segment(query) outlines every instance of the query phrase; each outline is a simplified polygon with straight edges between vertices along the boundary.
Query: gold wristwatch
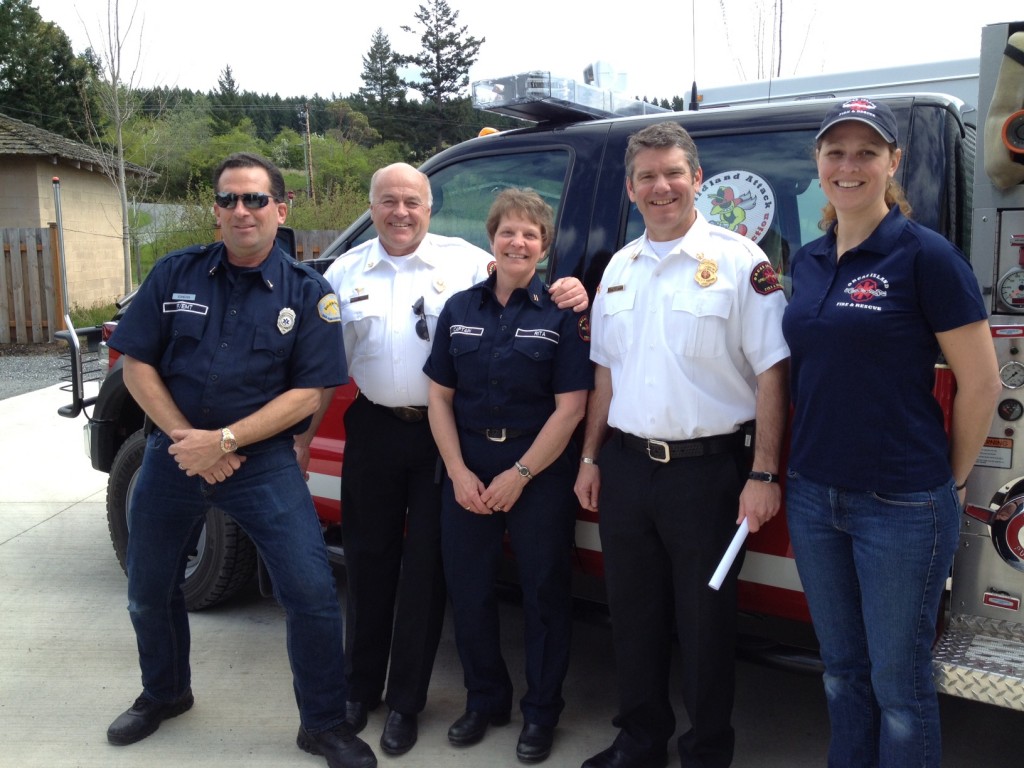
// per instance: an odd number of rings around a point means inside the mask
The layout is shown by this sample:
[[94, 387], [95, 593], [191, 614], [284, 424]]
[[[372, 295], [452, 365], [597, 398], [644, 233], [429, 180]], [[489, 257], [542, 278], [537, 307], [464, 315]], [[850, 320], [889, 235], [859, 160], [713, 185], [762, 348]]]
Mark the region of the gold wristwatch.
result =
[[238, 447], [237, 442], [233, 433], [229, 428], [226, 427], [221, 429], [221, 434], [220, 447], [223, 453], [230, 453], [236, 451]]

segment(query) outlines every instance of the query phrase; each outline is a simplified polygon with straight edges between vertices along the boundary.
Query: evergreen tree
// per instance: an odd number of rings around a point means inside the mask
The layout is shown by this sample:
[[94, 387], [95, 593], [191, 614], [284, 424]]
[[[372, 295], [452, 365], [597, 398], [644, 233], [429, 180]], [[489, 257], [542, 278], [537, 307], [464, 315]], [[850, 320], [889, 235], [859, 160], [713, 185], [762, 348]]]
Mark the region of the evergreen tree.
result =
[[382, 107], [395, 105], [404, 93], [404, 86], [398, 72], [400, 57], [392, 50], [389, 39], [382, 29], [378, 27], [371, 38], [371, 46], [367, 54], [363, 56], [363, 66], [362, 79], [365, 85], [359, 89], [359, 93], [371, 103]]
[[212, 113], [215, 134], [222, 135], [229, 133], [232, 129], [238, 125], [244, 116], [241, 109], [241, 96], [230, 65], [226, 65], [218, 78], [218, 89], [211, 93]]
[[[419, 53], [401, 57], [401, 63], [416, 65], [421, 73], [419, 79], [405, 82], [407, 86], [419, 91], [436, 112], [438, 129], [435, 146], [437, 150], [443, 149], [448, 113], [447, 105], [459, 98], [469, 83], [468, 70], [476, 61], [485, 38], [478, 39], [468, 34], [466, 26], [458, 26], [458, 11], [453, 11], [445, 0], [429, 0], [428, 4], [420, 5], [415, 17], [419, 24], [420, 43], [422, 47]], [[411, 26], [402, 26], [403, 31], [418, 34]]]
[[82, 138], [85, 133], [85, 105], [83, 98], [86, 82], [93, 73], [89, 59], [75, 56], [69, 39], [63, 30], [51, 22], [44, 21], [29, 0], [0, 0], [0, 111], [10, 116], [72, 138]]

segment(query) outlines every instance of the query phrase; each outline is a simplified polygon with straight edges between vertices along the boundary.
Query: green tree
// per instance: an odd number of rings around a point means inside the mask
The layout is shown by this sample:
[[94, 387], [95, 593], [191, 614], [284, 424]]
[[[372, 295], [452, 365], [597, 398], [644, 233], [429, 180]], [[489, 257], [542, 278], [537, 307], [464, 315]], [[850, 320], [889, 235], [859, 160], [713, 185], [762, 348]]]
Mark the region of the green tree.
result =
[[328, 135], [335, 135], [341, 141], [350, 141], [368, 147], [381, 140], [381, 134], [370, 126], [367, 116], [353, 108], [347, 100], [340, 100], [330, 104], [327, 108], [328, 113], [336, 120], [336, 126], [328, 131]]
[[453, 11], [445, 0], [429, 0], [428, 5], [420, 5], [414, 17], [420, 23], [418, 32], [410, 26], [402, 26], [403, 31], [419, 35], [421, 49], [419, 53], [402, 57], [402, 63], [417, 65], [420, 74], [419, 79], [406, 81], [406, 85], [420, 92], [426, 101], [432, 105], [438, 117], [435, 150], [443, 149], [448, 104], [459, 99], [469, 82], [468, 71], [478, 58], [479, 51], [486, 38], [477, 39], [467, 33], [467, 26], [458, 26], [458, 11]]
[[392, 50], [388, 37], [379, 26], [371, 38], [371, 46], [367, 54], [362, 57], [363, 65], [362, 79], [365, 85], [359, 89], [359, 93], [371, 104], [382, 107], [393, 106], [403, 96], [405, 88], [397, 70], [402, 57]]
[[213, 125], [214, 132], [219, 135], [226, 134], [239, 124], [244, 115], [241, 109], [242, 99], [230, 65], [226, 65], [218, 78], [218, 89], [211, 94]]
[[85, 107], [82, 96], [86, 82], [91, 73], [89, 61], [83, 57], [76, 57], [68, 37], [62, 29], [51, 22], [44, 21], [29, 0], [0, 0], [0, 112], [71, 138], [81, 138], [85, 124]]

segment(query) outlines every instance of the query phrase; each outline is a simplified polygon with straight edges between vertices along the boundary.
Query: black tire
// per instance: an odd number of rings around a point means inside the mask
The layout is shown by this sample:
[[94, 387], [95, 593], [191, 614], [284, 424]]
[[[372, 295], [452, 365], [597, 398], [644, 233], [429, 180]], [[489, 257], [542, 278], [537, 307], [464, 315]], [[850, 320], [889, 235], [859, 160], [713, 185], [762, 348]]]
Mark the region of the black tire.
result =
[[[195, 611], [213, 606], [230, 598], [250, 582], [256, 571], [256, 548], [235, 521], [216, 508], [208, 512], [206, 523], [200, 535], [196, 550], [190, 557], [185, 573], [184, 594], [188, 610]], [[129, 501], [143, 457], [146, 441], [143, 431], [139, 430], [126, 439], [114, 459], [108, 480], [107, 495], [107, 514], [110, 536], [118, 560], [123, 570], [126, 568], [126, 552], [130, 527], [130, 511]]]

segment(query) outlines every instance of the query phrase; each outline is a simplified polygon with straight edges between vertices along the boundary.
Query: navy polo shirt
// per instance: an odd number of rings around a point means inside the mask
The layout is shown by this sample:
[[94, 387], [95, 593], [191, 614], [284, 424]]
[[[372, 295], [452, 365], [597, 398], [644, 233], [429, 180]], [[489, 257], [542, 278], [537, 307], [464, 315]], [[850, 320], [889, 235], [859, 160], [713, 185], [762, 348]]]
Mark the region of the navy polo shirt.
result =
[[[291, 258], [276, 245], [259, 267], [241, 268], [230, 265], [222, 242], [173, 252], [158, 261], [141, 286], [110, 340], [110, 347], [157, 368], [174, 401], [194, 428], [217, 429], [250, 415], [277, 396], [293, 388], [333, 387], [347, 381], [338, 303], [328, 283], [317, 272]], [[307, 418], [282, 434], [292, 435], [304, 431], [309, 422]]]
[[435, 382], [455, 390], [453, 406], [457, 425], [464, 430], [502, 428], [539, 432], [555, 409], [555, 394], [592, 389], [593, 372], [589, 357], [589, 335], [586, 315], [577, 315], [570, 309], [560, 310], [550, 297], [539, 277], [535, 274], [527, 288], [514, 290], [504, 308], [494, 296], [496, 273], [488, 279], [450, 297], [440, 314], [430, 355], [422, 370]]
[[783, 330], [791, 351], [791, 389], [794, 411], [789, 467], [813, 481], [863, 491], [911, 492], [933, 488], [951, 479], [951, 472], [941, 411], [932, 394], [934, 367], [940, 351], [935, 335], [988, 317], [976, 279], [964, 255], [939, 234], [906, 219], [895, 205], [867, 240], [837, 261], [835, 230], [802, 248], [790, 262], [793, 292], [784, 315]]

